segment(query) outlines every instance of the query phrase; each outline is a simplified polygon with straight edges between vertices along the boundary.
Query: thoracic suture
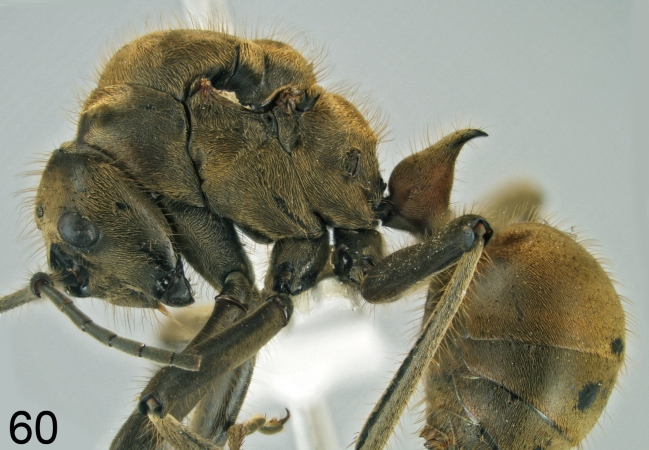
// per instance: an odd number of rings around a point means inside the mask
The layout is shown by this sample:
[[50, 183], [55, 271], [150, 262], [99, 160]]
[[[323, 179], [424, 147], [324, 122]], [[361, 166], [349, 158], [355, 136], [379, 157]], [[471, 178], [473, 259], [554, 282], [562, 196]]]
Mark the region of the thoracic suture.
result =
[[200, 189], [200, 193], [202, 197], [204, 205], [208, 206], [209, 202], [203, 190], [203, 185], [204, 181], [200, 175], [199, 167], [197, 162], [192, 158], [190, 149], [192, 136], [193, 124], [192, 126], [191, 112], [185, 100], [180, 102], [183, 108], [185, 114], [186, 122], [186, 132], [185, 153], [192, 163], [192, 168], [195, 175], [199, 183]]

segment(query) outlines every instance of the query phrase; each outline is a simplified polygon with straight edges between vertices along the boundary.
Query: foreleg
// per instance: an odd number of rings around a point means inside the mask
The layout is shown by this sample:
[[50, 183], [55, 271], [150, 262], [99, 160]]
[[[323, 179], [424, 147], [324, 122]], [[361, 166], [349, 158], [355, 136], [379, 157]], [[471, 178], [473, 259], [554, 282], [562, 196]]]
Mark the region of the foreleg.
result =
[[[206, 209], [193, 207], [163, 198], [159, 202], [165, 210], [176, 233], [176, 245], [189, 263], [212, 285], [220, 291], [212, 315], [203, 328], [182, 353], [200, 353], [213, 342], [214, 336], [221, 333], [246, 314], [260, 305], [260, 297], [255, 287], [252, 269], [231, 222], [216, 216]], [[244, 375], [241, 371], [211, 374], [209, 364], [201, 366], [200, 377], [212, 379], [213, 383], [219, 385], [224, 395], [219, 399], [224, 403], [213, 407], [227, 413], [219, 416], [215, 427], [225, 429], [235, 420], [247, 388], [247, 381], [242, 387], [239, 381], [231, 383], [239, 375]], [[126, 422], [116, 437], [112, 448], [153, 448], [162, 439], [147, 417], [136, 410]], [[204, 395], [205, 386], [194, 395], [175, 399], [165, 410], [178, 419], [182, 419]], [[164, 385], [183, 372], [161, 370], [151, 381], [147, 387]], [[249, 366], [251, 371], [255, 361], [250, 361]], [[145, 389], [143, 397], [149, 392]]]

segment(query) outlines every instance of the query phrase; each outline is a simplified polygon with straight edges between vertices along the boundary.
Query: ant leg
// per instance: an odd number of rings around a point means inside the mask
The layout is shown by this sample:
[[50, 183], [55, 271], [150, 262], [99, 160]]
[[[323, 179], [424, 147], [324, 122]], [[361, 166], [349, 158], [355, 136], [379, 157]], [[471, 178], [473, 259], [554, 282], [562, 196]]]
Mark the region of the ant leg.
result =
[[281, 418], [274, 418], [268, 419], [264, 416], [260, 415], [254, 416], [249, 419], [245, 422], [237, 424], [230, 428], [227, 434], [229, 450], [240, 450], [242, 447], [243, 441], [246, 436], [258, 431], [263, 434], [270, 435], [275, 434], [283, 430], [283, 425], [290, 419], [290, 412], [286, 409], [286, 415]]
[[241, 407], [244, 400], [252, 378], [256, 357], [252, 357], [240, 366], [220, 377], [209, 387], [208, 391], [197, 404], [190, 421], [190, 430], [222, 447], [226, 444], [230, 428], [235, 424]]
[[309, 239], [286, 239], [278, 241], [274, 245], [264, 287], [264, 293], [279, 293], [294, 296], [314, 286], [319, 276], [329, 261], [330, 248], [329, 243], [329, 235], [325, 229], [319, 238]]
[[[173, 440], [175, 434], [190, 436], [186, 431], [173, 426], [176, 419], [184, 417], [204, 395], [207, 388], [219, 380], [225, 382], [223, 377], [253, 357], [279, 330], [285, 326], [292, 312], [292, 304], [288, 296], [273, 296], [253, 312], [240, 319], [228, 328], [205, 339], [199, 335], [185, 350], [203, 355], [202, 364], [199, 372], [163, 369], [154, 376], [143, 391], [137, 410], [129, 418], [113, 441], [111, 448], [116, 449], [136, 448], [153, 449], [162, 439]], [[225, 299], [221, 293], [214, 312], [208, 324], [221, 321], [223, 317], [236, 312], [241, 307]], [[150, 427], [149, 420], [153, 421], [156, 428]], [[163, 422], [169, 416], [169, 422]]]
[[[491, 230], [483, 219], [472, 221], [473, 238], [466, 249], [466, 242], [460, 244], [464, 251], [442, 298], [424, 326], [421, 334], [365, 423], [356, 441], [355, 449], [372, 450], [383, 449], [388, 440], [425, 370], [436, 351], [460, 306], [472, 279], [477, 265]], [[411, 254], [402, 254], [405, 259], [395, 258], [388, 262], [388, 267], [402, 263], [403, 267], [412, 270], [416, 263]], [[447, 246], [442, 245], [441, 261], [450, 253]], [[459, 219], [450, 223], [448, 228], [455, 229]], [[374, 269], [384, 267], [380, 265]], [[402, 269], [396, 272], [403, 273]]]
[[[241, 245], [236, 231], [230, 222], [216, 216], [209, 211], [201, 208], [195, 208], [175, 201], [165, 200], [163, 204], [166, 210], [172, 213], [174, 226], [178, 232], [178, 243], [189, 262], [202, 276], [218, 289], [222, 287], [221, 277], [228, 270], [236, 269], [229, 276], [247, 277], [248, 284], [242, 278], [239, 283], [227, 288], [221, 289], [220, 297], [231, 302], [239, 301], [242, 306], [238, 309], [231, 309], [232, 317], [219, 320], [209, 321], [193, 342], [197, 344], [216, 332], [223, 330], [240, 318], [245, 312], [258, 306], [262, 302], [254, 286], [254, 274], [246, 254]], [[219, 444], [225, 443], [227, 429], [235, 423], [249, 386], [256, 361], [253, 357], [238, 367], [216, 379], [199, 402], [190, 422], [192, 431]], [[185, 417], [187, 408], [180, 408], [172, 413], [176, 417]], [[217, 246], [221, 251], [210, 248], [205, 246]], [[223, 258], [224, 253], [231, 257]]]
[[452, 221], [442, 228], [433, 236], [418, 244], [413, 245], [397, 251], [384, 258], [368, 271], [361, 284], [361, 294], [370, 303], [382, 303], [394, 301], [404, 292], [418, 282], [429, 276], [441, 271], [456, 263], [461, 256], [473, 246], [477, 238], [476, 229], [481, 225], [485, 230], [485, 242], [491, 237], [492, 231], [490, 227], [484, 219], [475, 215], [464, 215]]
[[[252, 376], [254, 361], [250, 360], [217, 380], [196, 407], [190, 429], [202, 436], [208, 437], [219, 446], [225, 446], [226, 438], [231, 450], [240, 449], [244, 437], [257, 431], [263, 434], [274, 434], [282, 430], [290, 415], [287, 409], [286, 417], [268, 419], [264, 416], [255, 416], [242, 423], [235, 424], [236, 414], [239, 410]], [[323, 230], [322, 236], [317, 239], [306, 240], [300, 239], [288, 239], [276, 242], [272, 253], [270, 266], [265, 283], [264, 293], [277, 293], [287, 295], [295, 295], [314, 286], [319, 274], [327, 263], [329, 254], [329, 235]], [[227, 402], [219, 400], [225, 395], [231, 395], [234, 399]], [[228, 419], [223, 427], [218, 419], [221, 415]], [[231, 389], [224, 388], [224, 383], [230, 383]]]
[[[191, 431], [213, 442], [218, 446], [223, 447], [231, 434], [228, 430], [236, 423], [238, 413], [245, 398], [253, 373], [255, 362], [254, 356], [240, 366], [215, 380], [197, 404], [190, 416], [188, 427]], [[191, 308], [191, 311], [181, 310], [175, 317], [177, 321], [167, 324], [158, 336], [168, 345], [182, 348], [187, 346], [207, 321], [211, 312], [206, 304], [205, 307]], [[180, 411], [177, 415], [183, 415]]]
[[458, 310], [472, 279], [483, 248], [493, 233], [485, 219], [474, 215], [465, 215], [449, 222], [452, 215], [449, 208], [455, 161], [464, 144], [474, 138], [487, 135], [482, 130], [465, 129], [450, 134], [428, 148], [406, 158], [397, 165], [390, 176], [389, 185], [390, 193], [376, 210], [384, 225], [408, 231], [423, 238], [423, 242], [400, 250], [383, 259], [368, 271], [361, 284], [361, 292], [364, 298], [373, 303], [394, 301], [407, 289], [423, 279], [458, 263], [443, 296], [426, 322], [420, 336], [370, 415], [356, 441], [356, 449], [375, 450], [384, 448], [405, 407]]
[[[314, 285], [318, 274], [327, 263], [329, 251], [329, 237], [324, 228], [320, 238], [309, 240], [280, 240], [274, 246], [264, 292], [288, 295], [296, 295]], [[215, 381], [210, 388], [210, 394], [204, 396], [196, 408], [192, 422], [192, 429], [204, 437], [208, 437], [218, 444], [223, 444], [226, 433], [235, 420], [248, 387], [254, 366], [254, 361], [250, 360], [230, 373], [224, 375]], [[270, 433], [263, 430], [280, 429], [284, 422], [280, 420], [271, 421], [259, 429], [263, 432]], [[191, 237], [193, 232], [202, 227], [193, 222], [182, 230], [182, 235]], [[171, 413], [176, 417], [182, 417], [183, 412]], [[246, 427], [247, 433], [253, 432], [254, 428]], [[196, 243], [204, 241], [205, 237], [196, 239]], [[268, 424], [275, 423], [280, 424], [279, 428]], [[192, 242], [188, 248], [197, 248]]]
[[[219, 218], [206, 209], [193, 207], [177, 202], [162, 198], [160, 202], [176, 232], [176, 244], [183, 255], [204, 278], [220, 291], [212, 315], [203, 328], [183, 352], [201, 352], [200, 344], [204, 344], [245, 315], [248, 310], [256, 309], [261, 303], [259, 294], [254, 285], [253, 272], [233, 226], [229, 221]], [[241, 370], [220, 375], [210, 373], [210, 368], [202, 365], [201, 374], [210, 378], [217, 378], [214, 383], [220, 385], [224, 395], [219, 399], [224, 403], [213, 407], [228, 412], [220, 416], [215, 426], [226, 429], [235, 420], [247, 388], [247, 382], [231, 382], [239, 376], [247, 377]], [[136, 410], [123, 426], [113, 444], [113, 448], [147, 448], [161, 439], [147, 417]], [[175, 418], [182, 419], [203, 396], [198, 392], [195, 396], [182, 399], [165, 412], [170, 411]], [[179, 376], [183, 372], [162, 370], [152, 379], [150, 384]], [[254, 359], [248, 364], [250, 372], [254, 365]]]
[[[476, 137], [487, 136], [481, 129], [464, 129], [453, 132], [427, 148], [404, 159], [395, 167], [389, 178], [389, 195], [373, 208], [377, 217], [381, 219], [384, 226], [407, 231], [424, 239], [423, 243], [401, 250], [390, 256], [381, 263], [376, 262], [383, 259], [382, 242], [376, 231], [355, 231], [338, 229], [334, 230], [335, 247], [332, 260], [335, 273], [341, 281], [362, 286], [361, 291], [364, 298], [373, 303], [378, 303], [396, 300], [401, 293], [422, 279], [448, 266], [458, 259], [462, 253], [463, 239], [468, 238], [471, 245], [471, 237], [463, 232], [463, 226], [480, 217], [468, 215], [449, 223], [452, 216], [449, 206], [456, 160], [463, 146]], [[401, 261], [411, 260], [410, 266], [405, 266]]]
[[380, 261], [385, 257], [384, 246], [384, 241], [382, 236], [377, 230], [358, 230], [334, 229], [334, 245], [331, 257], [331, 266], [333, 266], [333, 273], [322, 274], [323, 276], [334, 275], [342, 282], [360, 288], [361, 283], [369, 271]]
[[[232, 379], [230, 373], [255, 355], [288, 321], [292, 312], [292, 302], [289, 295], [282, 293], [270, 296], [266, 302], [228, 328], [222, 330], [223, 324], [231, 321], [222, 318], [238, 309], [245, 314], [248, 298], [236, 298], [236, 291], [244, 292], [241, 281], [250, 281], [239, 272], [229, 274], [227, 280], [233, 279], [232, 285], [226, 282], [217, 300], [217, 305], [211, 318], [201, 332], [185, 350], [200, 354], [203, 358], [200, 371], [191, 373], [184, 371], [162, 370], [156, 374], [144, 390], [138, 410], [131, 415], [114, 440], [111, 449], [136, 448], [152, 449], [164, 439], [181, 448], [211, 448], [209, 443], [181, 428], [176, 418], [182, 418], [200, 401], [209, 387], [217, 383], [228, 383]], [[297, 281], [305, 288], [311, 283], [312, 271], [318, 272], [327, 261], [328, 237], [324, 232], [323, 237], [312, 242], [280, 245], [274, 253], [273, 274], [277, 272], [280, 290], [285, 290], [287, 286], [293, 286], [293, 293], [298, 288]], [[198, 215], [195, 208], [183, 207], [182, 213], [172, 216], [175, 227], [180, 223], [186, 224], [181, 234], [193, 239], [192, 233], [199, 229], [200, 242], [213, 244], [217, 238], [210, 239], [193, 221]], [[223, 410], [230, 411], [229, 418], [235, 418], [247, 386], [246, 380], [234, 396], [226, 395], [228, 403]], [[186, 257], [196, 263], [206, 260], [201, 254]], [[301, 258], [306, 254], [315, 259], [314, 264]], [[227, 431], [227, 417], [220, 427]], [[291, 262], [299, 269], [292, 269], [285, 264]], [[232, 245], [232, 239], [223, 243]], [[153, 422], [156, 428], [150, 426], [149, 421]], [[292, 273], [293, 277], [287, 277], [287, 273]], [[182, 435], [187, 439], [180, 442]], [[306, 267], [311, 269], [303, 270], [302, 264]], [[310, 246], [314, 251], [305, 250]], [[250, 288], [249, 296], [254, 297]], [[204, 244], [201, 250], [205, 253]]]
[[[232, 272], [241, 272], [249, 281], [251, 286], [254, 286], [254, 272], [237, 234], [231, 221], [213, 214], [209, 209], [196, 207], [180, 202], [160, 197], [159, 202], [170, 222], [175, 233], [174, 239], [179, 251], [196, 271], [216, 289], [220, 291], [224, 285], [226, 277]], [[251, 310], [261, 302], [257, 299]]]

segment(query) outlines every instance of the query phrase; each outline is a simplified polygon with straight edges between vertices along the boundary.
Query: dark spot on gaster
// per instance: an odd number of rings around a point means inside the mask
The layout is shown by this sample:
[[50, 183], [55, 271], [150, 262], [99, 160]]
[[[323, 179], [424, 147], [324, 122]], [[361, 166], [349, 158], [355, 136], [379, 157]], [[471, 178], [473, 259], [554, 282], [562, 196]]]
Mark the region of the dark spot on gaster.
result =
[[125, 203], [120, 202], [116, 202], [116, 204], [115, 204], [118, 209], [122, 211], [126, 210], [130, 210], [131, 209], [129, 205]]
[[613, 353], [617, 356], [619, 356], [623, 353], [625, 348], [624, 342], [621, 337], [620, 339], [619, 337], [614, 339], [611, 342], [611, 349]]
[[535, 446], [533, 450], [542, 450], [542, 447], [540, 445], [536, 445], [538, 446]]
[[582, 412], [592, 406], [596, 399], [602, 385], [599, 381], [598, 383], [589, 383], [583, 386], [581, 390], [578, 395], [578, 401], [577, 408]]
[[42, 206], [38, 206], [38, 208], [36, 210], [36, 214], [38, 218], [42, 218], [44, 215], [44, 210]]

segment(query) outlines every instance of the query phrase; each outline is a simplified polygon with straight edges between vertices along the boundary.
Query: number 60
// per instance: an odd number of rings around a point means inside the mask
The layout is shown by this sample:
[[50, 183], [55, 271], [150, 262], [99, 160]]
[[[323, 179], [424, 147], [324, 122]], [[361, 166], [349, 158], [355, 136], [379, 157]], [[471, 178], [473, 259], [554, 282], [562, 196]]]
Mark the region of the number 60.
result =
[[[41, 411], [36, 418], [36, 424], [35, 428], [37, 440], [42, 444], [50, 444], [55, 440], [57, 433], [57, 422], [54, 414], [50, 411]], [[25, 411], [19, 411], [14, 413], [10, 422], [10, 435], [13, 442], [19, 444], [24, 444], [30, 441], [32, 435], [32, 431], [29, 425], [21, 422], [15, 423], [16, 419], [20, 416], [25, 416], [27, 420], [31, 420], [31, 417], [29, 413]], [[52, 422], [52, 433], [49, 439], [42, 439], [40, 427], [42, 416], [49, 416]], [[16, 429], [23, 427], [26, 431], [26, 437], [22, 439], [16, 438]]]

